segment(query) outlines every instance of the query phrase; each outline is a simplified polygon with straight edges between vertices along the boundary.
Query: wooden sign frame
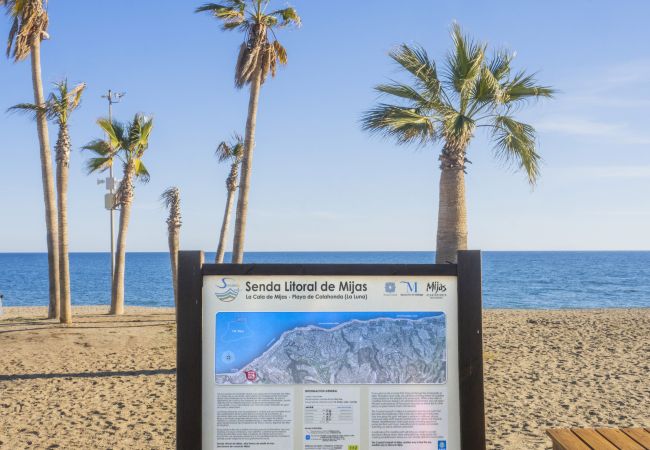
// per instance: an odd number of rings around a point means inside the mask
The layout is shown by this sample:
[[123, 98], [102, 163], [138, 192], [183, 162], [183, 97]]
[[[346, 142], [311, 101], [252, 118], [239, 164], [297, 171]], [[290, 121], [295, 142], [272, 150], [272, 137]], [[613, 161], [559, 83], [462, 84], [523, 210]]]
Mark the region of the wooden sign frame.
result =
[[182, 450], [198, 450], [202, 448], [202, 296], [203, 275], [289, 275], [394, 276], [457, 276], [458, 294], [458, 323], [461, 450], [482, 450], [486, 449], [485, 432], [482, 340], [482, 306], [481, 251], [459, 251], [457, 264], [432, 265], [414, 264], [244, 264], [204, 264], [203, 251], [181, 251], [179, 257], [177, 324], [177, 398], [176, 448]]

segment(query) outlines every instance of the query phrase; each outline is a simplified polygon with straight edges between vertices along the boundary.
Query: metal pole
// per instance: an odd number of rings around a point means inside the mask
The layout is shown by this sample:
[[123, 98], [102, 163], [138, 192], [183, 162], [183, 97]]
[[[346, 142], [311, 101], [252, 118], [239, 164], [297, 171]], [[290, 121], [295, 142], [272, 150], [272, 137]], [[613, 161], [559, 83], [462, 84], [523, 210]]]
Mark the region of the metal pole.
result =
[[[113, 282], [114, 274], [115, 258], [114, 235], [114, 208], [109, 209], [110, 219], [110, 241], [111, 263], [111, 287]], [[112, 122], [112, 92], [109, 88], [108, 95], [108, 100], [109, 104], [108, 113], [109, 122], [113, 123]], [[112, 163], [109, 168], [109, 176], [112, 181], [113, 179], [113, 168]], [[114, 195], [114, 186], [111, 184], [109, 192], [112, 195]]]
[[[113, 169], [112, 164], [109, 168], [109, 176], [105, 181], [107, 184], [107, 189], [111, 198], [109, 210], [110, 220], [110, 238], [111, 260], [111, 284], [113, 279], [115, 267], [115, 254], [114, 231], [114, 212], [115, 208], [114, 204], [115, 188], [116, 181], [113, 176]], [[120, 93], [116, 93], [109, 89], [106, 95], [103, 95], [102, 98], [106, 98], [108, 102], [108, 120], [112, 123], [112, 103], [118, 103], [125, 94], [124, 92]]]

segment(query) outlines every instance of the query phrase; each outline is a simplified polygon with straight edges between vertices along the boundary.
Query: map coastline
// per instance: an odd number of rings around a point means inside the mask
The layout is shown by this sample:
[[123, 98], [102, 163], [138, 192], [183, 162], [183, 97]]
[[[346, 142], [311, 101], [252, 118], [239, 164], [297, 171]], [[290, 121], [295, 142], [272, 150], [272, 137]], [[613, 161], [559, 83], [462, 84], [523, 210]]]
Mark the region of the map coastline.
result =
[[[445, 384], [447, 369], [446, 356], [446, 316], [440, 312], [421, 312], [388, 312], [370, 319], [355, 318], [353, 313], [344, 314], [352, 317], [329, 328], [314, 324], [302, 325], [286, 330], [275, 340], [268, 341], [268, 347], [244, 366], [230, 372], [219, 372], [215, 364], [215, 380], [217, 384], [400, 384]], [[246, 313], [225, 313], [245, 322]]]

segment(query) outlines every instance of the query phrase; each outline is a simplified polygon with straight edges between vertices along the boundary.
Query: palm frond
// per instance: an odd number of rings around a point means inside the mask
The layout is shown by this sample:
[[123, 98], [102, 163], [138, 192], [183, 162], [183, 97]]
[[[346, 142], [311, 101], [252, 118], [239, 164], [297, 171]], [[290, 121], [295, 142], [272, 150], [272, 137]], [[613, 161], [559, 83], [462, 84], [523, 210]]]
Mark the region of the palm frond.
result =
[[80, 83], [73, 88], [69, 93], [70, 101], [70, 108], [73, 110], [79, 107], [81, 100], [82, 94], [86, 87], [86, 83]]
[[122, 124], [115, 120], [110, 121], [106, 118], [101, 118], [97, 120], [97, 123], [103, 131], [107, 134], [110, 141], [110, 145], [114, 148], [119, 148], [124, 145], [126, 139], [124, 126]]
[[502, 92], [499, 80], [490, 69], [489, 67], [483, 66], [480, 72], [480, 76], [475, 80], [473, 90], [470, 96], [470, 101], [476, 104], [483, 104], [493, 102], [495, 106], [501, 102]]
[[81, 96], [85, 87], [85, 82], [75, 86], [71, 91], [68, 87], [67, 79], [62, 79], [64, 80], [54, 83], [56, 89], [48, 96], [47, 107], [48, 118], [51, 120], [57, 120], [61, 124], [66, 124], [69, 116], [79, 105], [81, 100]]
[[219, 162], [231, 161], [235, 160], [240, 159], [243, 152], [243, 138], [238, 133], [234, 133], [231, 142], [222, 141], [217, 147], [215, 151], [215, 155], [218, 159]]
[[380, 104], [365, 113], [362, 117], [361, 121], [363, 129], [372, 133], [377, 133], [395, 139], [399, 144], [408, 143], [416, 143], [422, 145], [428, 142], [432, 142], [438, 139], [436, 128], [431, 118], [412, 108], [398, 106], [386, 104]]
[[468, 93], [475, 80], [479, 75], [484, 61], [485, 45], [477, 43], [463, 34], [459, 24], [454, 23], [452, 30], [452, 39], [454, 44], [454, 48], [447, 56], [446, 77], [447, 83], [461, 98], [461, 110], [463, 110], [468, 100]]
[[425, 107], [430, 101], [420, 92], [416, 89], [408, 85], [394, 81], [389, 84], [383, 84], [375, 86], [376, 91], [382, 94], [390, 95], [413, 102], [418, 105]]
[[467, 116], [460, 112], [455, 112], [447, 116], [442, 124], [443, 132], [442, 132], [446, 139], [450, 139], [456, 142], [467, 144], [473, 135], [476, 128], [476, 123], [472, 118]]
[[99, 156], [108, 158], [113, 156], [114, 151], [111, 147], [109, 143], [104, 140], [100, 139], [95, 139], [82, 147], [82, 150], [87, 150], [92, 152]]
[[523, 100], [543, 98], [552, 98], [555, 93], [554, 89], [548, 86], [542, 86], [537, 84], [534, 74], [527, 74], [523, 71], [516, 74], [513, 78], [505, 83], [502, 88], [503, 92], [503, 101], [505, 104]]
[[7, 57], [12, 57], [16, 62], [25, 59], [29, 54], [31, 50], [31, 45], [34, 39], [42, 40], [47, 37], [48, 17], [46, 9], [44, 5], [44, 0], [8, 0], [1, 3], [6, 7], [7, 13], [12, 19], [12, 23], [7, 44]]
[[135, 176], [144, 183], [148, 183], [150, 180], [150, 174], [144, 164], [140, 158], [136, 158], [134, 161]]
[[169, 209], [177, 202], [180, 196], [180, 191], [178, 187], [174, 186], [168, 188], [161, 194], [160, 199], [163, 204], [165, 208]]
[[94, 157], [88, 159], [85, 163], [85, 167], [87, 174], [98, 172], [103, 172], [111, 167], [113, 163], [113, 159], [108, 157]]
[[209, 12], [218, 20], [222, 21], [222, 29], [227, 30], [235, 29], [244, 25], [246, 20], [245, 13], [245, 1], [229, 1], [226, 5], [211, 3], [205, 4], [195, 9], [195, 13]]
[[232, 150], [230, 146], [226, 141], [221, 141], [218, 145], [215, 151], [215, 155], [218, 159], [219, 162], [222, 162], [230, 160], [232, 156]]
[[398, 49], [390, 52], [389, 55], [393, 60], [415, 77], [417, 84], [425, 89], [433, 96], [438, 96], [440, 89], [440, 84], [435, 63], [429, 59], [427, 52], [421, 46], [409, 46], [403, 43]]
[[13, 44], [19, 28], [19, 21], [17, 17], [15, 17], [12, 21], [12, 25], [10, 29], [6, 46], [6, 55], [8, 58], [12, 56], [11, 55]]
[[539, 175], [539, 166], [541, 158], [537, 152], [535, 140], [536, 135], [535, 130], [531, 125], [516, 121], [513, 117], [505, 115], [501, 115], [494, 118], [492, 125], [493, 134], [497, 156], [507, 162], [515, 163], [526, 172], [529, 182], [534, 185]]
[[148, 148], [148, 143], [153, 126], [153, 118], [145, 116], [141, 114], [137, 114], [134, 120], [132, 130], [135, 133], [130, 133], [130, 138], [134, 139], [133, 143], [137, 148], [139, 155]]
[[283, 9], [277, 10], [270, 13], [266, 16], [277, 18], [277, 23], [279, 27], [284, 27], [290, 25], [294, 25], [299, 27], [301, 24], [301, 19], [294, 7], [288, 7]]
[[273, 40], [273, 51], [274, 49], [276, 59], [280, 64], [285, 65], [288, 63], [288, 58], [286, 49], [283, 47], [279, 41], [275, 40], [274, 42]]
[[153, 125], [153, 119], [140, 113], [136, 113], [132, 121], [127, 126], [127, 135], [126, 144], [122, 147], [130, 154], [129, 158], [140, 158], [144, 152], [148, 147], [148, 142]]
[[514, 54], [506, 51], [502, 50], [496, 52], [492, 57], [488, 64], [488, 68], [495, 78], [501, 82], [509, 76], [511, 69], [511, 63], [514, 58]]
[[243, 156], [244, 150], [244, 142], [245, 141], [241, 140], [233, 147], [232, 152], [234, 159], [236, 162], [240, 162]]
[[40, 111], [40, 113], [46, 113], [48, 108], [41, 106], [36, 105], [28, 103], [22, 103], [13, 106], [7, 109], [7, 112], [12, 113], [19, 113], [29, 115], [35, 120]]

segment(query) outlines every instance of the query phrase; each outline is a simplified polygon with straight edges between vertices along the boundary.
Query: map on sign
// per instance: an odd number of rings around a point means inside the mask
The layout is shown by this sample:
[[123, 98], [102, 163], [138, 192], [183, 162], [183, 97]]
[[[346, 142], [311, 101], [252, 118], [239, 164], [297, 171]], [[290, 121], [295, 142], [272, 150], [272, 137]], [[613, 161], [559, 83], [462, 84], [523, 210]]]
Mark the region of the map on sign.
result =
[[215, 353], [215, 378], [217, 384], [442, 384], [447, 382], [446, 318], [443, 312], [221, 312], [216, 314]]

